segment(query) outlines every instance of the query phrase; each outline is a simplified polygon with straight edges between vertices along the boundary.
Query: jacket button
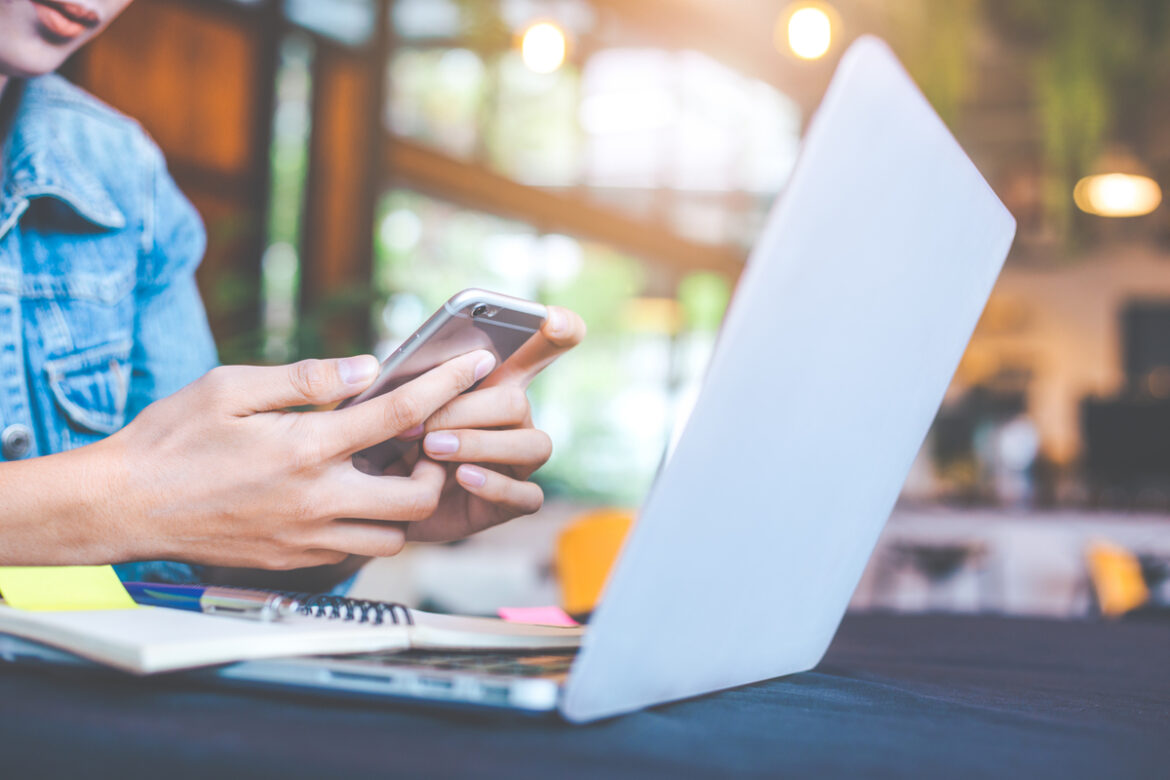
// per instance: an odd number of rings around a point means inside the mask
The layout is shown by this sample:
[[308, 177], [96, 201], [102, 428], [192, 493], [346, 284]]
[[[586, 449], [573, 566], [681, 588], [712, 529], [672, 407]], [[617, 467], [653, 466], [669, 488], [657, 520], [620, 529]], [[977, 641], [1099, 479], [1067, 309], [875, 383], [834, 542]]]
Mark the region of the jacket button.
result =
[[10, 425], [0, 433], [0, 448], [5, 459], [10, 460], [17, 460], [22, 458], [30, 452], [32, 445], [32, 435], [30, 430], [27, 426], [18, 423]]

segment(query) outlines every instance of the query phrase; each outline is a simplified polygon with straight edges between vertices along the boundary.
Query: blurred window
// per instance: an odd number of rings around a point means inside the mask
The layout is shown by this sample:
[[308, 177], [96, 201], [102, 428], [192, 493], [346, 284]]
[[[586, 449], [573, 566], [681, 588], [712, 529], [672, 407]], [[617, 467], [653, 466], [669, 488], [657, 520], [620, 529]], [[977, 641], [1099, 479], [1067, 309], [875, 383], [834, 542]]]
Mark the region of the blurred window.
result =
[[493, 168], [522, 183], [546, 187], [571, 186], [580, 180], [581, 141], [575, 115], [578, 103], [578, 77], [574, 67], [566, 65], [551, 73], [535, 73], [525, 66], [516, 52], [509, 52], [495, 60], [495, 99], [485, 123], [487, 161]]
[[311, 119], [310, 109], [312, 44], [306, 35], [295, 34], [285, 37], [280, 47], [276, 86], [275, 105], [270, 153], [271, 177], [268, 228], [269, 245], [262, 259], [263, 354], [268, 359], [278, 363], [292, 357], [296, 323], [300, 265], [298, 251], [308, 157], [308, 147]]
[[462, 17], [459, 3], [454, 0], [396, 0], [392, 10], [392, 21], [398, 35], [405, 40], [432, 39], [453, 39], [462, 31]]
[[796, 104], [769, 84], [743, 75], [698, 52], [639, 48], [597, 48], [584, 57], [572, 58], [553, 73], [536, 73], [525, 66], [512, 43], [527, 24], [550, 18], [568, 31], [593, 31], [596, 22], [587, 4], [525, 1], [467, 4], [400, 0], [393, 16], [399, 43], [389, 66], [386, 122], [393, 133], [435, 147], [456, 158], [478, 162], [522, 183], [548, 188], [577, 188], [595, 200], [635, 216], [663, 221], [686, 238], [706, 243], [749, 246], [774, 195], [783, 187], [796, 158], [802, 119]]
[[389, 127], [395, 134], [424, 141], [453, 156], [466, 159], [475, 158], [481, 141], [480, 118], [485, 92], [488, 86], [485, 64], [479, 55], [468, 49], [453, 48], [449, 49], [409, 49], [400, 51], [391, 62], [388, 82], [392, 87], [386, 110]]
[[294, 23], [323, 36], [349, 46], [361, 46], [371, 40], [376, 18], [376, 0], [285, 0], [284, 7], [287, 18]]

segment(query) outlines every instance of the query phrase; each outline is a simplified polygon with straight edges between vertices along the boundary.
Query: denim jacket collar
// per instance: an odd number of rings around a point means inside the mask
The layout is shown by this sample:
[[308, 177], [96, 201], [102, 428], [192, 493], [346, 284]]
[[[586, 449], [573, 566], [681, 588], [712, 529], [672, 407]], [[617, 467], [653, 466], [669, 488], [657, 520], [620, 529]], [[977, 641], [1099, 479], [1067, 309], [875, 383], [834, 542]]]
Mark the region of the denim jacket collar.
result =
[[46, 80], [34, 78], [23, 82], [11, 81], [7, 88], [22, 90], [3, 153], [3, 191], [0, 195], [0, 236], [4, 235], [20, 217], [30, 199], [48, 196], [62, 201], [81, 217], [96, 226], [107, 229], [120, 229], [126, 225], [125, 217], [115, 204], [108, 190], [90, 170], [91, 164], [79, 159], [73, 144], [62, 138], [58, 123], [53, 120], [62, 110], [61, 99]]

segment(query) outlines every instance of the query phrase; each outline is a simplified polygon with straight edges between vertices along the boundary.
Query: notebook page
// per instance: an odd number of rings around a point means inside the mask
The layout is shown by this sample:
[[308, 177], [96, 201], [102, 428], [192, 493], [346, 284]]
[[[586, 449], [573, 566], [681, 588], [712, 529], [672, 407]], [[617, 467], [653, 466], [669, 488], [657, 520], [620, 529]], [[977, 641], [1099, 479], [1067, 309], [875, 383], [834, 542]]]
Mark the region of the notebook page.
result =
[[69, 651], [83, 657], [140, 675], [257, 658], [330, 653], [366, 652], [407, 648], [410, 639], [403, 626], [372, 626], [338, 621], [313, 619], [276, 621], [270, 623], [177, 610], [150, 607], [96, 612], [27, 612], [0, 605], [0, 632], [9, 633]]
[[497, 619], [446, 615], [410, 610], [415, 623], [410, 630], [412, 647], [416, 649], [466, 649], [533, 650], [570, 649], [579, 647], [585, 630], [580, 627], [561, 627], [514, 623]]

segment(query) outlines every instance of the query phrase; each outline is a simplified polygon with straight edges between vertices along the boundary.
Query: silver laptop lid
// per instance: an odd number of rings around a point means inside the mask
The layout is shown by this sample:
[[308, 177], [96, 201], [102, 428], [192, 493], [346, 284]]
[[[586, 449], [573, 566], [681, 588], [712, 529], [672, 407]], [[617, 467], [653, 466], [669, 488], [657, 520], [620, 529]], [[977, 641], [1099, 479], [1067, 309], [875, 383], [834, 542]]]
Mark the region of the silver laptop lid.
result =
[[567, 719], [583, 721], [812, 668], [826, 651], [998, 275], [1014, 235], [1014, 221], [883, 42], [862, 37], [846, 53], [810, 127], [792, 180], [775, 207], [741, 277], [697, 404], [619, 559], [568, 682], [561, 708]]

